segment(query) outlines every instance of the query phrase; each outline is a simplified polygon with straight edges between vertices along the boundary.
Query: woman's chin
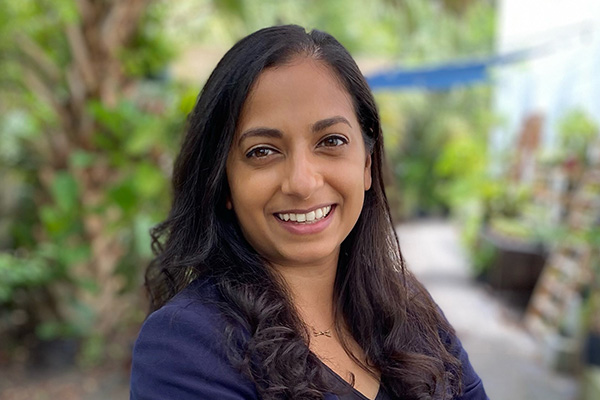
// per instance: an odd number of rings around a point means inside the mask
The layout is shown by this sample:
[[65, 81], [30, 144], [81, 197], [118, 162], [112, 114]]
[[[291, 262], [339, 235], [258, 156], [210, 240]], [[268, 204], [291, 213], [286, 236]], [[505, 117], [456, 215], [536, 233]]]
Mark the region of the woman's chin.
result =
[[[339, 254], [339, 247], [335, 249], [319, 249], [316, 252], [313, 246], [313, 248], [300, 248], [293, 251], [285, 251], [278, 257], [271, 262], [274, 266], [287, 267], [315, 267], [330, 266], [332, 265], [337, 266], [337, 262]], [[304, 246], [297, 246], [300, 247], [306, 247]]]

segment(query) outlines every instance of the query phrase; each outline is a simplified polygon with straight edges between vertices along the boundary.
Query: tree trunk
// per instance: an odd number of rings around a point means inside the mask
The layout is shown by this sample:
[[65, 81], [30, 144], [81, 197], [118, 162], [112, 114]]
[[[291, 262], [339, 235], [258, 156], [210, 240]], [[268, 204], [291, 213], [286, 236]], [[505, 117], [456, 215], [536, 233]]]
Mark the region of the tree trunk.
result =
[[81, 150], [95, 154], [102, 160], [102, 150], [94, 146], [93, 135], [102, 134], [105, 128], [100, 125], [87, 110], [86, 105], [93, 101], [99, 102], [106, 108], [116, 107], [123, 89], [129, 83], [118, 56], [131, 40], [138, 29], [141, 18], [150, 0], [76, 0], [79, 20], [64, 27], [64, 32], [72, 60], [66, 68], [56, 65], [40, 46], [32, 39], [24, 35], [17, 36], [23, 59], [23, 75], [25, 85], [41, 100], [50, 105], [59, 122], [58, 129], [48, 129], [45, 133], [49, 146], [45, 153], [47, 163], [39, 172], [39, 179], [46, 191], [50, 192], [50, 185], [57, 172], [67, 170], [78, 180], [81, 205], [84, 211], [83, 229], [91, 250], [89, 260], [70, 269], [76, 280], [90, 280], [96, 283], [97, 291], [78, 289], [75, 296], [95, 313], [95, 325], [90, 331], [103, 337], [110, 337], [118, 320], [122, 317], [123, 308], [118, 303], [123, 301], [120, 297], [124, 282], [115, 272], [125, 249], [109, 226], [119, 215], [118, 211], [99, 215], [95, 210], [103, 203], [108, 189], [119, 172], [102, 161], [87, 167], [73, 166], [68, 162], [74, 151]]

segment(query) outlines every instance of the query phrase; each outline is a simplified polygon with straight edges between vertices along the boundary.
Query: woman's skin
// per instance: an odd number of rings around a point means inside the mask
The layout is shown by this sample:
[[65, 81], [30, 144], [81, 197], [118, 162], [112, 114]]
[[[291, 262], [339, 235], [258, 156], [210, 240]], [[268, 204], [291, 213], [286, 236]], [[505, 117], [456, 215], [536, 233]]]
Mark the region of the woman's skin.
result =
[[[231, 194], [226, 206], [235, 212], [246, 240], [255, 248], [284, 279], [292, 295], [292, 299], [303, 321], [320, 332], [333, 327], [333, 289], [341, 243], [354, 227], [362, 209], [365, 191], [371, 186], [371, 158], [366, 153], [359, 125], [350, 96], [326, 64], [308, 57], [299, 56], [288, 64], [265, 70], [259, 77], [243, 107], [227, 162], [227, 176]], [[323, 336], [311, 337], [309, 347], [320, 359], [339, 375], [349, 381], [352, 373], [355, 378], [355, 388], [369, 398], [374, 400], [379, 386], [378, 372], [366, 372], [346, 354], [335, 331], [331, 329], [332, 337]], [[355, 357], [364, 361], [364, 353], [347, 333], [346, 338]]]

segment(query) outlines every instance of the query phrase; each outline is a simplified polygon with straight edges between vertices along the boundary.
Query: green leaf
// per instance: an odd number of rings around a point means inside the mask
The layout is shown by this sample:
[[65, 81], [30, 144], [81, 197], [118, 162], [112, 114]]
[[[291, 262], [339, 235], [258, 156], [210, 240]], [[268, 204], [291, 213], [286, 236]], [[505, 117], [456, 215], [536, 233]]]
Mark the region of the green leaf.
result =
[[189, 114], [193, 109], [196, 103], [197, 96], [197, 92], [195, 88], [189, 88], [181, 95], [178, 107], [180, 112], [181, 112], [185, 115]]
[[95, 162], [96, 157], [93, 153], [82, 150], [75, 150], [70, 156], [69, 164], [73, 166], [80, 168], [85, 168], [91, 166]]
[[166, 186], [166, 178], [157, 167], [149, 163], [142, 163], [136, 167], [134, 174], [133, 186], [138, 196], [147, 197], [153, 197], [161, 193]]
[[24, 257], [20, 257], [5, 253], [0, 253], [0, 275], [3, 279], [0, 279], [0, 304], [10, 301], [13, 293], [17, 288], [34, 287], [39, 286], [47, 282], [52, 277], [50, 265], [44, 258], [36, 254]]
[[122, 183], [117, 186], [112, 188], [109, 192], [108, 197], [109, 202], [117, 204], [127, 215], [136, 209], [139, 201], [139, 197], [135, 189], [134, 185], [133, 180], [129, 179]]
[[147, 153], [151, 149], [159, 143], [159, 138], [162, 127], [157, 118], [146, 117], [140, 121], [140, 122], [126, 139], [124, 148], [127, 154], [134, 156], [142, 155]]
[[134, 221], [134, 241], [136, 252], [144, 258], [151, 258], [153, 254], [151, 248], [151, 238], [149, 233], [151, 228], [157, 223], [154, 221], [147, 215], [143, 214], [138, 214]]
[[51, 206], [42, 206], [40, 209], [40, 218], [46, 230], [52, 235], [56, 235], [62, 233], [68, 229], [69, 223], [64, 217], [63, 219], [63, 214], [57, 209]]
[[36, 333], [37, 337], [41, 339], [46, 341], [55, 339], [59, 337], [63, 334], [64, 328], [64, 324], [57, 322], [48, 322], [40, 324], [36, 328]]
[[54, 201], [60, 210], [64, 212], [69, 212], [76, 208], [78, 204], [79, 195], [77, 182], [71, 174], [67, 172], [58, 172], [55, 177], [51, 185], [51, 190]]
[[68, 267], [74, 265], [87, 261], [91, 255], [90, 244], [82, 239], [80, 244], [75, 244], [69, 243], [66, 249], [63, 246], [63, 251], [58, 251], [55, 257], [60, 264]]
[[81, 279], [77, 281], [77, 287], [86, 291], [92, 294], [98, 294], [100, 290], [98, 283], [98, 282], [93, 279], [89, 278], [87, 279]]

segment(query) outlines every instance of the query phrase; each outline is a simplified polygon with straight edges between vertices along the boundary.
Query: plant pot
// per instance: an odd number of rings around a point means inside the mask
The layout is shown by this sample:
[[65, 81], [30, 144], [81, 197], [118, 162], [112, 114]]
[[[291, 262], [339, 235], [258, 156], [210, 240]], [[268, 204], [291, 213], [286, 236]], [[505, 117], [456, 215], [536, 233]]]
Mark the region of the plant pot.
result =
[[547, 365], [556, 371], [562, 373], [571, 374], [577, 372], [580, 366], [580, 343], [576, 338], [566, 337], [559, 334], [547, 336], [545, 340], [545, 352], [544, 357]]
[[592, 365], [600, 367], [600, 333], [590, 332], [587, 337], [584, 349], [584, 360], [588, 365]]
[[544, 248], [539, 242], [507, 237], [497, 233], [485, 227], [481, 231], [479, 237], [482, 246], [491, 246], [494, 250], [494, 256], [480, 278], [494, 289], [503, 293], [525, 308], [546, 261], [547, 253]]

